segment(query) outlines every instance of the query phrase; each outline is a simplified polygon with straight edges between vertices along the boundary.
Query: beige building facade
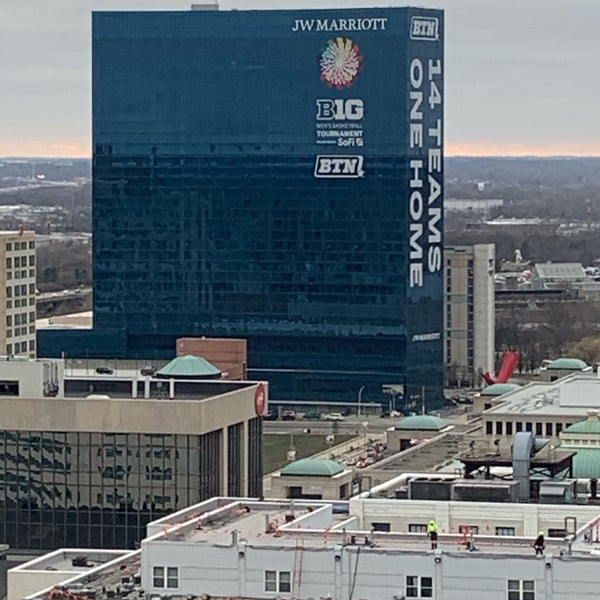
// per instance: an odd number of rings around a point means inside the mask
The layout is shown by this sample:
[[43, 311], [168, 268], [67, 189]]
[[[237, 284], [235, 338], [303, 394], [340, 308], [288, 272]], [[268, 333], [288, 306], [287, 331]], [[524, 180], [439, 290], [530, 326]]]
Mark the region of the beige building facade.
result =
[[477, 244], [469, 246], [445, 246], [444, 251], [445, 310], [444, 317], [445, 342], [444, 346], [445, 378], [447, 386], [477, 386], [480, 382], [480, 374], [494, 371], [495, 319], [495, 297], [494, 284], [495, 262], [495, 244]]
[[[266, 384], [255, 382], [164, 380], [123, 372], [119, 376], [106, 374], [84, 374], [67, 376], [62, 383], [63, 393], [50, 398], [39, 395], [0, 396], [0, 410], [3, 417], [0, 432], [0, 468], [4, 478], [0, 483], [0, 535], [12, 548], [43, 549], [64, 546], [131, 547], [142, 535], [145, 524], [155, 518], [215, 495], [262, 496], [262, 412], [266, 407], [268, 393]], [[0, 363], [0, 375], [3, 379], [16, 378], [14, 368], [23, 366], [19, 361]]]
[[21, 231], [0, 231], [0, 262], [3, 266], [0, 272], [0, 354], [8, 357], [19, 356], [36, 357], [36, 234], [32, 231], [19, 230]]

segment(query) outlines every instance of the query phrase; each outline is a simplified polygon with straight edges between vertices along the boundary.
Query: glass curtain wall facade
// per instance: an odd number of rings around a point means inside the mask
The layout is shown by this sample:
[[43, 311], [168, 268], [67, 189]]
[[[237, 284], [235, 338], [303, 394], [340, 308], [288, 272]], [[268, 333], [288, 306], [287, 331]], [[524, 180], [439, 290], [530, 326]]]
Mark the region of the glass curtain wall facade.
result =
[[[52, 432], [0, 431], [0, 467], [2, 471], [0, 494], [0, 536], [12, 548], [51, 549], [62, 547], [132, 548], [145, 534], [145, 526], [148, 522], [203, 500], [221, 494], [220, 469], [214, 467], [221, 464], [221, 431], [217, 430], [204, 435], [122, 434], [79, 432]], [[230, 479], [241, 481], [242, 476], [240, 460], [230, 463]]]
[[247, 337], [250, 375], [268, 379], [274, 399], [355, 399], [360, 386], [366, 386], [365, 398], [380, 398], [382, 384], [404, 384], [406, 399], [426, 398], [430, 408], [443, 402], [442, 312], [443, 304], [442, 272], [443, 18], [442, 11], [392, 8], [304, 11], [95, 13], [93, 19], [94, 254], [94, 331], [126, 331], [128, 357], [172, 356], [176, 337], [197, 335]]

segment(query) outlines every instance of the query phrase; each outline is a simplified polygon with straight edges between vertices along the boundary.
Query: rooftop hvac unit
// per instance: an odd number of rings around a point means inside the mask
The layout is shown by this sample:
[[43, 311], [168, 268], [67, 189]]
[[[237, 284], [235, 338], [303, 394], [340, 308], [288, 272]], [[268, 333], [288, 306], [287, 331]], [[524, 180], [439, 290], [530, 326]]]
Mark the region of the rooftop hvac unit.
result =
[[539, 494], [539, 504], [568, 504], [573, 502], [576, 497], [576, 480], [566, 480], [564, 481], [545, 481], [540, 483]]
[[482, 481], [464, 480], [454, 484], [452, 491], [452, 499], [456, 501], [488, 502], [509, 503], [513, 503], [518, 501], [518, 496], [519, 482], [515, 481], [503, 481], [499, 482], [489, 481]]
[[449, 501], [451, 498], [452, 480], [436, 478], [432, 479], [426, 478], [415, 478], [408, 481], [408, 498], [412, 500], [428, 500]]

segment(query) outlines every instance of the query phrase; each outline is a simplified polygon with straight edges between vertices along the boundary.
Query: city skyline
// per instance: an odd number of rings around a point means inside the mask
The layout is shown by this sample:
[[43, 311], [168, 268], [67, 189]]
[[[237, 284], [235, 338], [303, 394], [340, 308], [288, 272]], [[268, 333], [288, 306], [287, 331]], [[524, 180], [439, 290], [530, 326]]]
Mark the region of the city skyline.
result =
[[[516, 0], [434, 0], [422, 4], [446, 10], [446, 155], [547, 155], [600, 155], [600, 123], [591, 119], [598, 85], [592, 76], [600, 47], [594, 28], [600, 14], [600, 4], [592, 0], [575, 0], [567, 5], [556, 0], [530, 0], [525, 4]], [[78, 0], [57, 0], [51, 4], [38, 0], [25, 3], [10, 3], [0, 8], [0, 54], [12, 57], [0, 66], [3, 91], [0, 95], [0, 156], [87, 157], [91, 156], [91, 11], [120, 9], [141, 10], [188, 10], [191, 0], [91, 0], [83, 4]], [[291, 0], [283, 6], [275, 0], [227, 0], [219, 2], [222, 9], [347, 7], [376, 6], [381, 3], [366, 0], [322, 3], [315, 0]], [[407, 3], [392, 1], [385, 4], [400, 6]]]

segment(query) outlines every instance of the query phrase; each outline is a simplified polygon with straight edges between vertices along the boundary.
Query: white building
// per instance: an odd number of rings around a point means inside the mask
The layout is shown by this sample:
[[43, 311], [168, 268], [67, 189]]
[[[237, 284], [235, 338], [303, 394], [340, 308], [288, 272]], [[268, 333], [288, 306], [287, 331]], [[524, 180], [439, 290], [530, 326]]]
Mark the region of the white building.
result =
[[495, 262], [495, 246], [491, 244], [477, 244], [470, 246], [445, 246], [444, 251], [445, 304], [444, 325], [445, 336], [444, 359], [446, 370], [446, 385], [473, 386], [480, 384], [480, 374], [494, 370], [495, 321], [495, 289], [494, 284]]
[[[432, 598], [439, 600], [581, 600], [598, 595], [598, 554], [597, 545], [600, 517], [583, 518], [564, 539], [547, 539], [543, 556], [536, 557], [531, 545], [532, 537], [473, 534], [469, 530], [445, 532], [442, 518], [436, 550], [423, 532], [375, 531], [365, 520], [365, 511], [398, 515], [405, 507], [401, 501], [356, 500], [349, 503], [293, 501], [258, 501], [241, 498], [215, 498], [148, 525], [148, 537], [141, 543], [141, 550], [90, 569], [51, 587], [40, 577], [40, 589], [31, 594], [32, 582], [41, 572], [26, 565], [19, 568], [32, 574], [26, 588], [9, 576], [8, 600], [58, 600], [70, 598], [168, 598], [173, 600], [191, 598], [305, 599], [330, 598], [334, 600]], [[554, 507], [568, 523], [574, 507]], [[448, 503], [440, 503], [440, 513], [428, 513], [426, 519], [441, 515]], [[518, 504], [505, 507], [507, 513], [522, 511]], [[473, 506], [474, 510], [490, 512], [490, 507]]]
[[0, 355], [36, 357], [36, 237], [33, 231], [20, 230], [11, 232], [5, 231], [0, 232], [0, 264], [4, 266], [0, 271]]
[[502, 446], [507, 447], [512, 443], [513, 436], [520, 431], [529, 431], [540, 437], [549, 438], [554, 445], [559, 444], [559, 434], [570, 425], [586, 419], [589, 410], [597, 410], [600, 406], [600, 380], [595, 373], [587, 372], [576, 372], [555, 381], [531, 383], [492, 400], [492, 407], [482, 413], [484, 434], [489, 439], [499, 439]]

